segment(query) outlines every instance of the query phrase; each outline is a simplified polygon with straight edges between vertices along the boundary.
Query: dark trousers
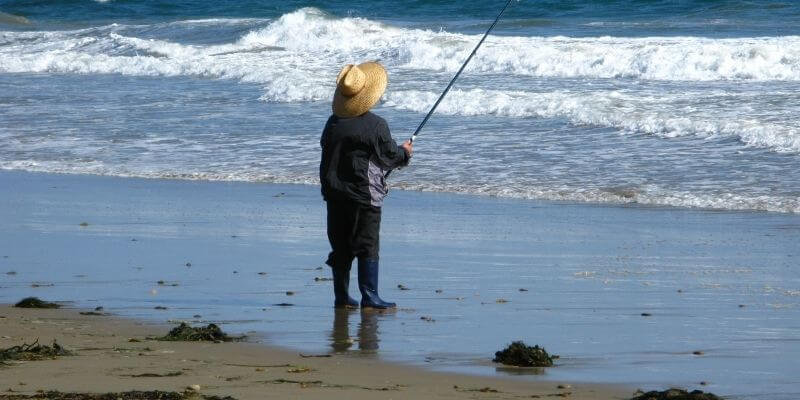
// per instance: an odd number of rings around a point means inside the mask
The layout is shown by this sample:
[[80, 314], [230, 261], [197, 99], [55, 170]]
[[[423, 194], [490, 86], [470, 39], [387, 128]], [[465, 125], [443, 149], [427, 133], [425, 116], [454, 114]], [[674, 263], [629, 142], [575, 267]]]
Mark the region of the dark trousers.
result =
[[379, 236], [381, 217], [381, 208], [350, 202], [327, 201], [327, 234], [332, 249], [326, 262], [330, 267], [349, 271], [354, 257], [363, 260], [379, 260]]

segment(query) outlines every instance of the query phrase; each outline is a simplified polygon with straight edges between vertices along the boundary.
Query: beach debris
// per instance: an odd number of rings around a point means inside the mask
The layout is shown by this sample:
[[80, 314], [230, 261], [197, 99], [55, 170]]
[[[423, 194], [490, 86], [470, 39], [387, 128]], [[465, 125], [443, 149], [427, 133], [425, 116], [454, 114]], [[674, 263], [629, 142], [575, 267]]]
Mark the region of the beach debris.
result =
[[743, 304], [739, 304], [738, 307], [740, 308], [742, 308], [747, 307]]
[[641, 313], [641, 316], [644, 317], [649, 317], [653, 315], [650, 313], [648, 313], [644, 312], [646, 313]]
[[568, 384], [560, 384], [556, 386], [558, 387], [556, 388], [561, 389], [570, 389], [572, 386]]
[[86, 222], [82, 222], [78, 225], [82, 227], [87, 227], [89, 224]]
[[133, 391], [114, 393], [68, 393], [56, 391], [41, 391], [31, 395], [23, 395], [19, 394], [11, 395], [3, 395], [2, 400], [237, 400], [229, 396], [208, 396], [197, 393], [195, 390], [187, 390], [183, 392], [149, 391]]
[[200, 391], [201, 390], [201, 386], [197, 384], [194, 384], [187, 387], [188, 390], [196, 391]]
[[274, 197], [281, 197], [285, 196], [285, 192], [281, 192], [279, 193], [272, 196]]
[[172, 372], [168, 372], [163, 374], [151, 373], [147, 373], [127, 375], [121, 375], [124, 376], [136, 378], [149, 378], [168, 377], [172, 377], [179, 376], [183, 374], [181, 371], [176, 371]]
[[332, 278], [324, 277], [316, 277], [315, 276], [314, 281], [318, 282], [325, 281], [332, 281]]
[[441, 289], [437, 289], [436, 288], [435, 293], [439, 294], [443, 293], [443, 290]]
[[411, 290], [411, 289], [407, 287], [402, 284], [398, 284], [397, 287], [400, 290]]
[[496, 303], [501, 304], [510, 302], [508, 300], [501, 298], [500, 298], [496, 300]]
[[705, 353], [703, 351], [697, 350], [692, 352], [693, 355], [704, 355]]
[[140, 340], [135, 338], [132, 338], [128, 339], [128, 342], [133, 343], [138, 343], [142, 341]]
[[190, 267], [192, 266], [191, 262], [187, 262], [185, 265], [186, 267]]
[[236, 337], [231, 337], [224, 332], [216, 325], [212, 323], [204, 327], [192, 327], [182, 322], [178, 327], [173, 328], [168, 334], [162, 337], [153, 338], [156, 340], [167, 341], [200, 341], [227, 342], [241, 340], [245, 338], [244, 336]]
[[155, 306], [154, 309], [159, 310], [167, 310], [168, 308], [164, 306]]
[[527, 345], [521, 341], [514, 341], [506, 348], [495, 353], [495, 357], [493, 362], [522, 367], [548, 367], [553, 366], [553, 360], [559, 357], [549, 355], [544, 348], [537, 345], [532, 347]]
[[286, 294], [288, 296], [292, 296], [296, 293], [292, 291], [286, 291], [285, 295]]
[[295, 306], [291, 303], [276, 303], [278, 304], [274, 304], [274, 306], [285, 307]]
[[34, 283], [30, 285], [32, 288], [47, 287], [51, 287], [56, 286], [52, 283], [47, 284], [39, 283]]
[[312, 372], [313, 370], [312, 368], [299, 366], [288, 368], [286, 372], [291, 373], [301, 373]]
[[6, 272], [6, 275], [12, 276], [17, 274], [17, 272], [12, 270], [13, 271], [10, 271]]
[[195, 314], [194, 316], [193, 314], [193, 318], [201, 318], [203, 317], [199, 314]]
[[520, 287], [519, 292], [528, 292], [528, 289], [524, 288], [521, 288]]
[[436, 322], [434, 321], [436, 320], [429, 316], [421, 316], [420, 319], [425, 321], [428, 322]]
[[104, 316], [108, 314], [92, 311], [88, 311], [86, 312], [82, 312], [78, 313], [81, 315], [94, 316]]
[[657, 391], [643, 392], [640, 390], [636, 392], [631, 400], [721, 400], [723, 399], [711, 393], [705, 393], [699, 390], [695, 390], [691, 392], [682, 389], [673, 388], [663, 391]]
[[462, 388], [457, 385], [453, 385], [453, 389], [460, 392], [471, 392], [492, 393], [500, 393], [499, 391], [490, 387], [474, 388]]
[[261, 276], [268, 274], [265, 272], [258, 272], [258, 275], [263, 275]]
[[299, 353], [299, 356], [302, 358], [328, 358], [332, 356], [329, 354], [314, 354], [306, 355], [308, 354]]
[[233, 274], [238, 274], [238, 270], [233, 270]]
[[33, 343], [29, 344], [24, 343], [21, 345], [15, 346], [5, 349], [0, 349], [0, 364], [6, 361], [34, 361], [48, 359], [54, 359], [59, 356], [68, 356], [73, 354], [61, 346], [54, 340], [52, 346], [43, 345], [39, 344], [37, 338]]
[[59, 308], [62, 306], [56, 303], [48, 302], [44, 301], [36, 297], [27, 297], [15, 304], [15, 307], [22, 308], [33, 308], [50, 309]]
[[95, 307], [94, 311], [101, 311], [105, 308], [101, 306], [97, 306], [99, 307]]

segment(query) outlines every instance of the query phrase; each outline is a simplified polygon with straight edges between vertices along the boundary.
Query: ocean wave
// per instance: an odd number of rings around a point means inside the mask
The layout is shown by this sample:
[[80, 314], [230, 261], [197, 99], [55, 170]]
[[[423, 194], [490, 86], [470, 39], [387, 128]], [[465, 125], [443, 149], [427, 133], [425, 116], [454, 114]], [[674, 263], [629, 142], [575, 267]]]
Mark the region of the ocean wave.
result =
[[[679, 81], [749, 80], [800, 80], [800, 36], [715, 39], [696, 37], [592, 37], [586, 38], [554, 37], [491, 36], [467, 69], [473, 72], [487, 72], [542, 77], [616, 78]], [[267, 47], [281, 47], [288, 51], [287, 57], [293, 57], [299, 70], [308, 70], [301, 64], [316, 60], [327, 70], [349, 60], [378, 59], [395, 68], [453, 72], [457, 69], [480, 36], [418, 29], [401, 28], [362, 18], [337, 18], [315, 8], [305, 8], [282, 16], [265, 27], [252, 30], [235, 42], [220, 46], [201, 46], [187, 50], [185, 45], [174, 43], [161, 55], [180, 62], [205, 65], [205, 70], [219, 70], [221, 76], [237, 76], [235, 72], [223, 71], [227, 68], [240, 69], [242, 63], [230, 63], [230, 59], [215, 59], [213, 55], [237, 50], [250, 55], [250, 69], [265, 68], [265, 64], [257, 64], [259, 53], [245, 51]], [[6, 44], [1, 49], [0, 72], [95, 72], [73, 53], [81, 51], [60, 41], [65, 38], [86, 38], [86, 31], [68, 32], [2, 32]], [[105, 62], [104, 57], [117, 57], [119, 37], [111, 36], [101, 30], [91, 38], [104, 44], [86, 52], [87, 56], [98, 57], [98, 62]], [[108, 71], [135, 75], [140, 68], [147, 75], [152, 69], [149, 60], [126, 58], [115, 68]], [[37, 34], [42, 39], [52, 38], [47, 47], [14, 46], [11, 40]], [[169, 38], [158, 41], [165, 47]], [[197, 68], [183, 68], [191, 72]]]
[[[436, 110], [441, 113], [466, 116], [487, 115], [548, 118], [558, 117], [565, 118], [574, 124], [610, 127], [633, 133], [646, 133], [668, 138], [687, 136], [711, 137], [720, 136], [732, 136], [749, 146], [767, 148], [779, 152], [795, 153], [800, 151], [800, 126], [757, 121], [740, 117], [738, 108], [713, 109], [713, 93], [702, 93], [662, 94], [656, 97], [644, 96], [640, 93], [626, 93], [618, 91], [573, 92], [565, 91], [539, 93], [515, 91], [473, 90], [452, 90]], [[440, 94], [426, 91], [407, 90], [387, 92], [385, 105], [411, 111], [427, 112]], [[753, 103], [744, 105], [752, 108]]]
[[[761, 211], [788, 213], [800, 213], [800, 197], [743, 195], [734, 193], [703, 193], [671, 190], [652, 185], [627, 188], [614, 187], [604, 188], [572, 187], [561, 185], [546, 187], [531, 185], [515, 185], [501, 182], [469, 185], [456, 183], [436, 182], [415, 183], [394, 179], [391, 184], [394, 189], [433, 192], [443, 192], [519, 199], [613, 204], [631, 204], [724, 210]], [[100, 175], [133, 178], [247, 182], [318, 185], [318, 177], [313, 175], [292, 175], [260, 169], [239, 168], [229, 171], [186, 171], [163, 169], [140, 169], [107, 165], [99, 161], [76, 163], [53, 161], [16, 160], [12, 161], [0, 161], [0, 170], [20, 170], [35, 172]]]

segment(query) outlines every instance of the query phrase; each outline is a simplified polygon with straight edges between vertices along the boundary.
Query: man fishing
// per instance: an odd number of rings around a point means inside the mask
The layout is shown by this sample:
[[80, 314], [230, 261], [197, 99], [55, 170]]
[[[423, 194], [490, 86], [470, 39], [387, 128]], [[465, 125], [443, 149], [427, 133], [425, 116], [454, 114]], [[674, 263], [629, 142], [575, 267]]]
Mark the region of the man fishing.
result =
[[387, 86], [388, 78], [385, 68], [376, 62], [368, 62], [357, 65], [346, 65], [337, 76], [331, 114], [324, 128], [321, 139], [322, 153], [320, 167], [320, 178], [322, 195], [327, 204], [327, 234], [332, 249], [326, 262], [332, 269], [335, 301], [335, 307], [357, 308], [360, 303], [349, 296], [350, 269], [354, 258], [358, 258], [358, 286], [361, 293], [360, 307], [383, 309], [396, 307], [395, 303], [383, 301], [378, 293], [379, 255], [379, 233], [383, 200], [388, 191], [384, 175], [395, 168], [407, 165], [413, 153], [413, 145], [410, 140], [398, 146], [391, 136], [386, 120], [368, 111], [380, 100]]

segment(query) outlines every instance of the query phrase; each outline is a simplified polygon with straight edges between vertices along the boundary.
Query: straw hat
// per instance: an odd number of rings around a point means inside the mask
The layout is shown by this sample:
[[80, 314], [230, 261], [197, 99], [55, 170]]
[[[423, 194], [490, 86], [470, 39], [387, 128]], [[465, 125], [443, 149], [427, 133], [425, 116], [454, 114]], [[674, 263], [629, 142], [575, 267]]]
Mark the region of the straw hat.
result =
[[334, 114], [340, 117], [354, 117], [365, 113], [377, 103], [384, 92], [388, 82], [387, 72], [382, 65], [376, 62], [366, 62], [358, 65], [349, 64], [343, 67], [336, 80], [337, 84], [333, 99], [332, 108]]

